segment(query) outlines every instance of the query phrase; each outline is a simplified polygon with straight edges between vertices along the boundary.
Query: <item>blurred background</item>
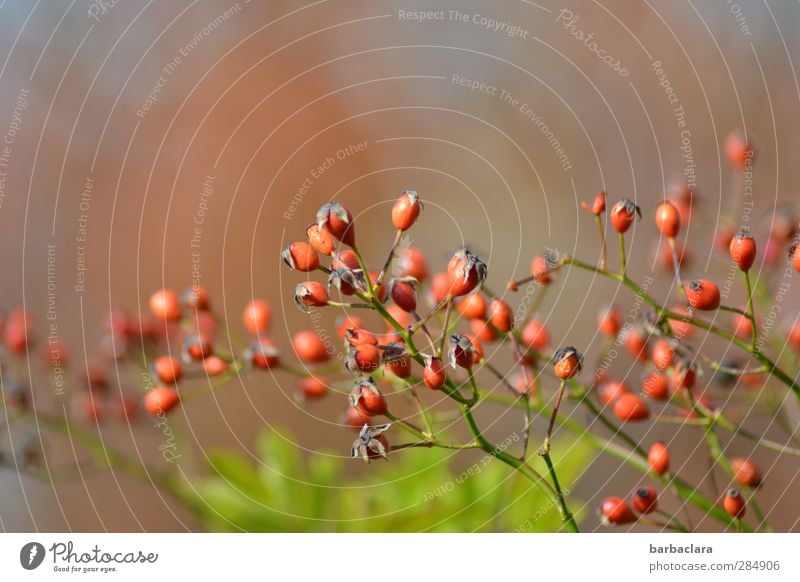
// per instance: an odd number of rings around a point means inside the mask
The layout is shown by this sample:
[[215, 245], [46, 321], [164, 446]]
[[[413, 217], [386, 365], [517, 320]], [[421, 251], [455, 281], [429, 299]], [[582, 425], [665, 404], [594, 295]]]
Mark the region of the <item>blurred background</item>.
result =
[[[427, 252], [432, 269], [442, 269], [453, 250], [466, 243], [489, 263], [489, 284], [500, 290], [511, 277], [527, 275], [531, 257], [547, 248], [595, 260], [599, 249], [595, 227], [578, 203], [605, 189], [612, 201], [627, 195], [643, 208], [645, 219], [629, 234], [633, 272], [639, 279], [653, 273], [653, 251], [659, 241], [650, 216], [672, 180], [683, 177], [696, 185], [705, 219], [688, 230], [692, 275], [725, 276], [726, 268], [713, 266], [712, 233], [730, 216], [732, 179], [721, 146], [730, 131], [743, 128], [758, 149], [753, 175], [752, 226], [766, 230], [777, 208], [798, 202], [800, 135], [796, 128], [800, 91], [795, 64], [800, 58], [800, 6], [790, 2], [578, 1], [565, 6], [555, 2], [403, 1], [192, 1], [8, 0], [0, 6], [0, 126], [4, 139], [0, 169], [1, 305], [31, 311], [40, 337], [53, 333], [69, 346], [70, 362], [63, 394], [43, 369], [38, 352], [10, 367], [33, 369], [37, 405], [57, 411], [72, 405], [77, 375], [96, 359], [104, 319], [116, 308], [138, 316], [152, 291], [164, 286], [182, 289], [200, 277], [224, 326], [241, 336], [240, 309], [254, 295], [274, 305], [273, 336], [287, 350], [290, 336], [311, 322], [290, 304], [297, 275], [282, 267], [278, 252], [289, 241], [302, 238], [319, 205], [335, 196], [356, 214], [358, 237], [369, 263], [381, 263], [394, 235], [388, 219], [390, 204], [403, 188], [418, 189], [427, 206], [410, 239]], [[311, 460], [347, 454], [354, 435], [338, 425], [346, 400], [340, 395], [306, 407], [296, 404], [293, 377], [279, 373], [243, 378], [169, 417], [180, 437], [181, 473], [203, 475], [211, 450], [230, 449], [269, 472], [271, 458], [256, 451], [261, 434], [279, 429], [290, 449]], [[216, 526], [147, 483], [108, 470], [43, 481], [0, 469], [0, 527], [4, 530], [196, 530]], [[564, 274], [542, 305], [556, 345], [569, 342], [594, 355], [602, 344], [594, 325], [597, 310], [612, 301], [628, 306], [631, 294], [582, 272]], [[614, 460], [585, 452], [572, 478], [589, 531], [600, 527], [592, 509], [608, 494], [626, 495], [640, 478]], [[797, 530], [798, 504], [783, 493], [796, 485], [800, 463], [757, 453], [767, 476], [761, 495], [775, 528]], [[147, 419], [134, 428], [115, 424], [88, 427], [109, 442], [158, 466], [164, 431]], [[650, 425], [632, 432], [645, 438], [671, 440], [688, 476], [703, 481], [708, 468], [697, 429]], [[417, 465], [375, 479], [370, 468], [345, 462], [329, 486], [357, 491], [360, 483], [410, 482]], [[48, 467], [67, 467], [81, 455], [65, 437], [50, 436], [44, 446]], [[497, 440], [519, 425], [518, 417], [499, 408], [480, 411]], [[141, 390], [141, 374], [128, 364], [117, 366], [113, 382]], [[296, 513], [287, 529], [330, 529], [330, 523], [303, 519], [303, 506], [279, 510]], [[657, 297], [667, 297], [671, 277], [656, 269]], [[4, 426], [0, 442], [9, 451], [22, 436]], [[752, 444], [732, 441], [730, 451], [748, 456]], [[798, 294], [790, 292], [784, 313], [795, 315]], [[524, 521], [522, 513], [501, 525], [511, 531]], [[729, 302], [743, 301], [738, 282]], [[454, 521], [455, 531], [479, 527]]]

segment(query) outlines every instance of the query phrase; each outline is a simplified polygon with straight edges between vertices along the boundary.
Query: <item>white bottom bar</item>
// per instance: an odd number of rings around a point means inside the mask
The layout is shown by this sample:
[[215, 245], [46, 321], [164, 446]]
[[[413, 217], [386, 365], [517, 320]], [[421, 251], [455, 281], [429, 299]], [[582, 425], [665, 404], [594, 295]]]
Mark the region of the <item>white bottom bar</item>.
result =
[[383, 582], [423, 580], [461, 581], [502, 579], [515, 580], [575, 580], [580, 575], [617, 582], [651, 580], [799, 580], [797, 549], [799, 538], [796, 534], [657, 534], [542, 534], [538, 535], [508, 534], [176, 534], [0, 534], [0, 580], [98, 579], [119, 581], [164, 580], [169, 576], [202, 575], [202, 580], [214, 580], [224, 575], [227, 580], [319, 580], [335, 582], [374, 579]]

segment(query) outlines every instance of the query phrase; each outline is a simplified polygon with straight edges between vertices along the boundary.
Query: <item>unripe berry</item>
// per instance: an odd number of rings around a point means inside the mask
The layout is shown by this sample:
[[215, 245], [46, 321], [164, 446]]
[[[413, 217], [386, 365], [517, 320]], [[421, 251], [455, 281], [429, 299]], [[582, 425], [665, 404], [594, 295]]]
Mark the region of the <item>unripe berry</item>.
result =
[[211, 341], [206, 335], [199, 334], [188, 334], [184, 340], [182, 351], [184, 358], [188, 360], [201, 361], [213, 353], [213, 347]]
[[351, 428], [357, 431], [361, 430], [364, 424], [368, 424], [370, 419], [368, 415], [362, 414], [357, 408], [349, 407], [346, 412], [345, 423]]
[[354, 295], [358, 289], [365, 289], [365, 281], [360, 271], [354, 271], [344, 267], [342, 268], [334, 268], [329, 274], [327, 284], [328, 288], [337, 288], [342, 295], [349, 296]]
[[470, 322], [470, 328], [472, 335], [482, 342], [492, 342], [497, 339], [497, 335], [489, 323], [482, 319], [472, 319]]
[[612, 207], [610, 213], [610, 218], [613, 228], [619, 233], [623, 233], [627, 232], [637, 216], [641, 218], [641, 212], [638, 206], [633, 202], [627, 198], [623, 198]]
[[298, 284], [295, 289], [295, 303], [298, 308], [306, 312], [313, 307], [321, 307], [326, 306], [329, 300], [329, 296], [325, 287], [320, 283], [316, 281], [307, 281]]
[[662, 235], [668, 238], [675, 238], [680, 230], [680, 215], [676, 207], [670, 201], [664, 201], [657, 208], [655, 218], [656, 225]]
[[208, 291], [200, 285], [194, 285], [185, 289], [182, 296], [183, 305], [190, 311], [208, 311], [210, 304]]
[[145, 394], [144, 401], [145, 410], [152, 416], [158, 417], [168, 413], [178, 405], [180, 401], [179, 393], [173, 388], [165, 386], [156, 386], [151, 389]]
[[69, 352], [65, 343], [59, 339], [53, 338], [49, 338], [47, 342], [42, 345], [42, 352], [43, 360], [45, 365], [53, 368], [66, 367], [69, 361]]
[[469, 294], [477, 289], [482, 285], [486, 278], [487, 272], [487, 266], [477, 256], [473, 254], [466, 248], [462, 248], [453, 255], [448, 264], [447, 271], [448, 292], [450, 296], [457, 297]]
[[361, 328], [348, 328], [345, 333], [345, 341], [351, 346], [356, 346], [365, 343], [370, 344], [374, 346], [378, 346], [378, 339], [374, 334]]
[[404, 277], [413, 277], [421, 283], [424, 283], [428, 277], [429, 271], [426, 259], [422, 251], [414, 247], [407, 247], [397, 251], [397, 256], [400, 275]]
[[386, 401], [371, 378], [361, 378], [356, 384], [350, 395], [351, 405], [359, 410], [363, 415], [367, 416], [384, 415], [388, 410]]
[[381, 355], [380, 351], [376, 346], [369, 343], [361, 343], [350, 347], [345, 363], [345, 367], [349, 370], [354, 372], [371, 373], [379, 368], [381, 361]]
[[345, 340], [348, 329], [360, 329], [364, 327], [364, 323], [358, 316], [347, 314], [337, 318], [335, 323], [338, 337], [342, 340]]
[[448, 353], [450, 364], [454, 368], [457, 366], [462, 368], [469, 369], [473, 366], [475, 353], [474, 345], [470, 338], [461, 334], [456, 333], [450, 336]]
[[649, 416], [649, 409], [646, 403], [638, 394], [622, 394], [616, 401], [613, 406], [613, 412], [621, 421], [637, 421], [646, 420]]
[[523, 329], [521, 336], [522, 343], [529, 348], [540, 352], [546, 350], [550, 344], [550, 338], [548, 330], [544, 323], [536, 319], [532, 319], [527, 323]]
[[320, 227], [315, 223], [308, 226], [306, 230], [306, 234], [309, 244], [318, 252], [326, 256], [331, 256], [335, 249], [335, 240], [326, 226]]
[[632, 510], [624, 500], [618, 497], [609, 497], [602, 501], [599, 511], [601, 522], [605, 525], [624, 525], [634, 522], [638, 519]]
[[597, 388], [599, 398], [603, 404], [607, 406], [613, 404], [622, 396], [630, 393], [630, 390], [626, 383], [616, 380], [607, 380], [599, 384]]
[[504, 301], [500, 299], [494, 299], [489, 306], [488, 314], [489, 320], [495, 328], [502, 332], [506, 332], [510, 331], [513, 325], [513, 313], [509, 305]]
[[744, 497], [735, 489], [730, 489], [726, 494], [723, 501], [723, 508], [730, 516], [738, 519], [743, 518], [746, 512], [746, 507]]
[[328, 391], [328, 385], [322, 380], [315, 376], [308, 376], [297, 381], [297, 389], [302, 398], [307, 401], [318, 400], [324, 397]]
[[598, 216], [604, 212], [606, 208], [606, 193], [601, 190], [595, 197], [591, 206], [583, 200], [581, 203], [581, 208], [586, 211], [596, 216]]
[[242, 319], [245, 327], [252, 335], [259, 335], [268, 331], [271, 323], [271, 309], [269, 305], [266, 301], [259, 299], [253, 299], [248, 303], [243, 312]]
[[644, 379], [642, 390], [645, 395], [654, 400], [667, 400], [669, 397], [669, 383], [666, 377], [655, 370]]
[[345, 268], [351, 270], [359, 270], [361, 269], [358, 257], [354, 251], [350, 249], [345, 249], [333, 256], [331, 267], [334, 269], [340, 269]]
[[324, 226], [330, 232], [332, 236], [346, 245], [351, 247], [355, 247], [355, 231], [353, 217], [349, 210], [336, 201], [331, 201], [323, 205], [317, 213], [316, 218], [317, 225], [321, 230]]
[[179, 298], [173, 290], [164, 288], [156, 292], [150, 297], [149, 304], [152, 313], [159, 319], [167, 321], [178, 321], [181, 317], [181, 310]]
[[732, 320], [733, 324], [732, 326], [734, 334], [741, 339], [749, 340], [752, 336], [753, 324], [749, 317], [741, 314], [734, 314]]
[[245, 356], [255, 368], [267, 370], [279, 365], [280, 361], [280, 353], [274, 341], [269, 338], [263, 337], [253, 341], [245, 354]]
[[308, 272], [316, 270], [319, 265], [319, 258], [315, 250], [309, 243], [301, 242], [291, 242], [284, 250], [281, 255], [283, 260], [292, 270], [296, 270], [302, 272]]
[[695, 329], [694, 325], [686, 321], [691, 315], [686, 307], [682, 306], [675, 306], [670, 310], [683, 317], [680, 319], [670, 319], [670, 325], [674, 332], [676, 337], [685, 339], [691, 337], [694, 333]]
[[619, 332], [622, 326], [622, 314], [618, 308], [614, 306], [610, 306], [601, 310], [598, 316], [598, 325], [600, 333], [608, 337], [615, 338]]
[[657, 510], [657, 491], [651, 486], [641, 486], [634, 491], [631, 499], [634, 509], [641, 514], [647, 514]]
[[486, 300], [481, 293], [475, 293], [458, 301], [456, 306], [460, 314], [467, 319], [485, 319], [486, 315], [487, 305]]
[[682, 358], [675, 364], [672, 376], [672, 386], [675, 391], [679, 391], [682, 389], [691, 389], [695, 386], [697, 375], [697, 371], [695, 366], [690, 359]]
[[761, 473], [758, 467], [751, 459], [737, 457], [731, 459], [731, 466], [737, 481], [744, 486], [753, 488], [757, 487], [761, 484], [762, 478]]
[[417, 295], [414, 283], [414, 280], [392, 279], [389, 284], [390, 295], [393, 301], [398, 307], [404, 311], [411, 313], [415, 311], [417, 307]]
[[754, 149], [747, 141], [744, 135], [741, 131], [733, 131], [726, 139], [724, 145], [725, 152], [728, 162], [733, 168], [741, 170], [745, 168], [748, 164], [752, 164], [754, 156]]
[[573, 377], [579, 374], [582, 369], [582, 356], [575, 348], [567, 346], [556, 351], [553, 357], [555, 375], [560, 379], [565, 380]]
[[21, 355], [25, 353], [28, 347], [29, 341], [29, 337], [26, 324], [22, 322], [16, 322], [9, 321], [5, 328], [3, 337], [6, 348], [14, 355]]
[[635, 326], [637, 327], [629, 327], [625, 333], [624, 344], [626, 350], [630, 356], [639, 361], [647, 361], [648, 357], [648, 346], [647, 337], [644, 331], [641, 327]]
[[716, 310], [720, 305], [720, 291], [716, 284], [706, 279], [697, 279], [688, 283], [685, 288], [687, 301], [694, 308], [700, 310]]
[[431, 297], [432, 299], [431, 304], [437, 304], [444, 300], [448, 296], [449, 288], [448, 277], [446, 273], [438, 273], [433, 276], [430, 288]]
[[484, 351], [480, 339], [475, 336], [466, 336], [470, 341], [472, 345], [473, 351], [473, 364], [478, 364], [484, 357]]
[[329, 355], [324, 341], [320, 338], [319, 334], [312, 330], [304, 330], [295, 334], [292, 342], [295, 353], [300, 361], [308, 364], [321, 363], [329, 360]]
[[206, 374], [210, 377], [216, 377], [228, 371], [229, 367], [228, 362], [213, 354], [203, 360], [203, 368]]
[[752, 238], [745, 229], [739, 231], [735, 237], [731, 241], [729, 248], [731, 257], [736, 263], [740, 270], [745, 271], [749, 271], [753, 264], [756, 258], [756, 244], [753, 238]]
[[388, 344], [384, 349], [383, 358], [385, 371], [399, 378], [404, 379], [408, 378], [411, 374], [411, 360], [410, 356], [406, 350], [404, 344], [397, 342]]
[[674, 361], [675, 357], [675, 350], [669, 339], [661, 338], [654, 344], [651, 357], [653, 362], [657, 369], [664, 370], [670, 367]]
[[427, 387], [433, 390], [439, 390], [444, 384], [446, 380], [446, 370], [443, 362], [440, 358], [432, 357], [427, 360], [426, 366], [423, 372], [423, 380]]
[[156, 359], [153, 364], [154, 371], [160, 382], [167, 384], [174, 384], [178, 382], [182, 376], [182, 369], [180, 363], [175, 359], [169, 356], [163, 356]]
[[412, 190], [405, 190], [395, 202], [392, 209], [392, 221], [394, 226], [397, 230], [404, 231], [408, 230], [416, 221], [422, 208], [422, 204], [416, 191]]
[[664, 442], [658, 441], [651, 446], [648, 453], [648, 463], [653, 471], [658, 475], [662, 475], [669, 470], [670, 460], [670, 455], [668, 447]]
[[552, 281], [551, 269], [553, 265], [550, 262], [546, 256], [538, 255], [532, 259], [530, 271], [535, 281], [543, 285], [549, 285]]

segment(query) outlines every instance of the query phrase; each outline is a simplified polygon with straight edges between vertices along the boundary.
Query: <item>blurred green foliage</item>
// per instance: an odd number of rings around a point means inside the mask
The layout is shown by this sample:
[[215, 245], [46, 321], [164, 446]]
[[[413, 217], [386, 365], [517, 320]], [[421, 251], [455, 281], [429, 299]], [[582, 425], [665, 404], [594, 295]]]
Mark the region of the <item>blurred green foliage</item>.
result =
[[[509, 467], [479, 451], [461, 452], [441, 449], [408, 449], [390, 456], [388, 462], [375, 461], [363, 472], [358, 471], [357, 460], [318, 454], [306, 459], [288, 439], [272, 431], [265, 431], [258, 440], [256, 450], [260, 463], [235, 451], [212, 452], [210, 475], [192, 480], [192, 484], [182, 489], [182, 496], [207, 529], [214, 531], [302, 532], [390, 532], [557, 531], [561, 524], [557, 509], [545, 494]], [[569, 492], [591, 458], [591, 451], [579, 443], [571, 442], [568, 452], [556, 442], [553, 453], [562, 486]], [[568, 502], [573, 511], [584, 504], [568, 493]], [[538, 470], [544, 471], [544, 463], [534, 455], [531, 461]]]

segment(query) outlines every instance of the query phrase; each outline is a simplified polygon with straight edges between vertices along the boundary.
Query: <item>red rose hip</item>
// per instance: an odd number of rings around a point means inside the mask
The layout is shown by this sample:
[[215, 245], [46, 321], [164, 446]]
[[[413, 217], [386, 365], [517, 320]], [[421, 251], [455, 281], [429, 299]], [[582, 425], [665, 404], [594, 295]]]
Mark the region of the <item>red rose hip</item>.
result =
[[716, 284], [707, 279], [700, 278], [692, 281], [687, 284], [685, 289], [686, 293], [686, 297], [689, 305], [698, 310], [714, 310], [720, 307], [720, 291]]

